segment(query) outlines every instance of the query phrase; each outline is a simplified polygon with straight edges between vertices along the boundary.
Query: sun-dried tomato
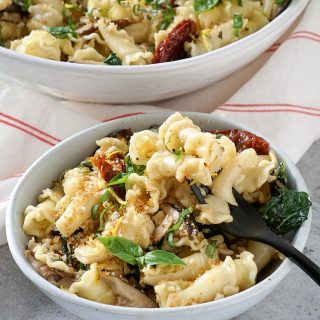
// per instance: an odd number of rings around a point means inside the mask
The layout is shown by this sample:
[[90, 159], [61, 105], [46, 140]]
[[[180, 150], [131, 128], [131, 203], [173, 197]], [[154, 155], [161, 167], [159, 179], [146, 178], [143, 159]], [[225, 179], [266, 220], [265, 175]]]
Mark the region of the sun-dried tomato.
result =
[[233, 129], [231, 130], [216, 130], [210, 131], [211, 133], [216, 134], [221, 134], [229, 137], [229, 139], [233, 141], [236, 145], [236, 149], [238, 152], [242, 151], [246, 149], [252, 148], [256, 151], [258, 155], [267, 155], [269, 152], [269, 144], [267, 141], [260, 137], [250, 132], [243, 130], [237, 129]]
[[196, 23], [190, 19], [186, 19], [179, 23], [168, 35], [167, 39], [163, 40], [158, 46], [155, 51], [152, 61], [153, 64], [167, 62], [181, 59], [186, 57], [186, 53], [184, 49], [184, 43], [191, 39], [191, 35], [196, 33], [197, 29]]
[[115, 176], [120, 173], [125, 171], [125, 167], [124, 156], [121, 152], [117, 152], [106, 156], [105, 155], [97, 154], [93, 157], [92, 158], [92, 162], [99, 170], [102, 178], [107, 182], [108, 182]]
[[132, 23], [129, 19], [125, 18], [126, 19], [119, 19], [111, 20], [111, 22], [113, 22], [116, 26], [117, 24], [118, 29], [119, 27], [120, 29], [130, 25]]

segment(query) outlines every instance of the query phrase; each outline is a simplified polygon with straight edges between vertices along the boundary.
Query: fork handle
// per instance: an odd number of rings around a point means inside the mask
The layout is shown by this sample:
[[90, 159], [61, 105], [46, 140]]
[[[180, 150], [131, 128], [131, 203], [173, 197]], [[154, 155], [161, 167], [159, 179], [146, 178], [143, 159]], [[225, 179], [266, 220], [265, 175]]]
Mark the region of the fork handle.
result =
[[312, 261], [293, 246], [286, 240], [279, 236], [272, 234], [267, 237], [267, 239], [260, 239], [260, 241], [265, 243], [273, 247], [278, 250], [282, 253], [292, 261], [304, 271], [320, 286], [320, 267], [318, 266]]

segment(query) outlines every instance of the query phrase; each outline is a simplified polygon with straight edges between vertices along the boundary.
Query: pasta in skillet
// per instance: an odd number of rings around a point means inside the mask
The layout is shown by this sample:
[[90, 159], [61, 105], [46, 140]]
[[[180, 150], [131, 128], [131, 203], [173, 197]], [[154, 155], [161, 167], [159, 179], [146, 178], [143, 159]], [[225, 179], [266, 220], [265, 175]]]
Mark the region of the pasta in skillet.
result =
[[[278, 0], [221, 0], [217, 1], [203, 0], [100, 0], [24, 0], [18, 1], [0, 0], [0, 45], [18, 52], [52, 60], [76, 63], [117, 65], [139, 65], [161, 63], [192, 57], [217, 49], [240, 39], [260, 29], [270, 22], [278, 13], [281, 8]], [[68, 50], [63, 50], [60, 40], [68, 41]]]
[[[128, 129], [121, 130], [112, 136], [97, 140], [98, 149], [74, 168], [67, 170], [51, 189], [44, 189], [36, 206], [29, 205], [25, 210], [23, 230], [32, 237], [27, 245], [26, 256], [45, 278], [65, 291], [96, 302], [124, 306], [147, 307], [177, 307], [212, 301], [235, 294], [254, 285], [258, 272], [276, 255], [276, 251], [265, 245], [222, 235], [218, 224], [233, 222], [228, 204], [237, 205], [232, 192], [232, 187], [259, 206], [268, 201], [284, 181], [276, 156], [265, 140], [245, 131], [216, 131], [204, 132], [190, 119], [176, 112], [166, 120], [160, 127], [133, 133]], [[206, 190], [206, 204], [198, 204], [190, 188], [193, 183]], [[46, 266], [50, 272], [42, 273], [40, 266]], [[247, 139], [239, 143], [241, 137]]]

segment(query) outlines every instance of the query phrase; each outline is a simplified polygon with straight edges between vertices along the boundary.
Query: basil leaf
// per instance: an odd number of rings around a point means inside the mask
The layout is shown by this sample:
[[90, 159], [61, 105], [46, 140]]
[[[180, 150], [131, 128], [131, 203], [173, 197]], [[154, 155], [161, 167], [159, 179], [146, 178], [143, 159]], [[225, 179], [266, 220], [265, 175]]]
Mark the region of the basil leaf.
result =
[[309, 210], [312, 204], [307, 193], [305, 192], [300, 192], [292, 190], [284, 190], [279, 196], [273, 197], [260, 210], [265, 221], [272, 231], [278, 234], [284, 234], [301, 226], [301, 225], [308, 217]]
[[233, 23], [234, 35], [238, 37], [240, 37], [240, 30], [243, 26], [243, 24], [242, 15], [238, 13], [234, 13], [233, 18]]
[[147, 253], [140, 259], [138, 259], [142, 262], [141, 264], [145, 266], [152, 265], [187, 265], [184, 261], [174, 254], [173, 253], [162, 250], [155, 250]]
[[194, 0], [194, 8], [197, 13], [201, 13], [201, 12], [209, 10], [216, 6], [220, 3], [220, 0]]
[[208, 257], [213, 258], [216, 248], [216, 245], [217, 241], [215, 240], [208, 240], [208, 245], [207, 245], [205, 253]]
[[25, 12], [28, 12], [28, 8], [29, 8], [31, 4], [32, 6], [32, 0], [13, 0], [13, 4], [14, 3], [20, 7], [21, 7], [21, 10]]
[[113, 53], [109, 55], [104, 61], [105, 64], [112, 65], [122, 65], [122, 60], [114, 53]]
[[129, 240], [122, 237], [114, 236], [111, 236], [107, 237], [99, 237], [97, 238], [105, 247], [108, 250], [115, 256], [131, 265], [136, 265], [137, 263], [136, 257], [140, 257], [143, 255], [143, 251], [141, 247], [133, 242]]

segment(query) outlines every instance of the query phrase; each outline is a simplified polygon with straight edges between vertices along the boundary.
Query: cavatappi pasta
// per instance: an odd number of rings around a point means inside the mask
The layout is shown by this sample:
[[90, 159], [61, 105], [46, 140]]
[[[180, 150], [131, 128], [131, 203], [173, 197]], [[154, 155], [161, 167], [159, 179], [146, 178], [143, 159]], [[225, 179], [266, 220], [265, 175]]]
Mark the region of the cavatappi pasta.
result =
[[207, 0], [66, 0], [0, 0], [0, 45], [21, 53], [58, 61], [66, 61], [76, 63], [120, 65], [139, 65], [172, 61], [189, 57], [193, 57], [222, 47], [255, 32], [267, 24], [276, 16], [280, 9], [276, 0], [221, 0], [215, 1]]
[[[122, 306], [147, 307], [169, 307], [184, 306], [212, 301], [235, 294], [254, 285], [257, 274], [276, 254], [275, 250], [255, 242], [227, 237], [221, 234], [217, 225], [223, 222], [230, 223], [232, 219], [228, 204], [237, 205], [231, 189], [236, 188], [249, 202], [264, 203], [270, 199], [269, 183], [276, 180], [274, 173], [278, 163], [274, 152], [267, 147], [264, 151], [246, 146], [239, 147], [239, 141], [234, 141], [225, 133], [204, 132], [188, 118], [176, 112], [158, 128], [133, 133], [129, 130], [121, 130], [114, 135], [97, 141], [98, 148], [93, 155], [83, 160], [78, 167], [66, 171], [61, 179], [55, 182], [51, 189], [43, 190], [36, 205], [30, 205], [25, 209], [23, 229], [31, 238], [26, 250], [26, 256], [38, 272], [49, 281], [63, 290], [93, 301]], [[188, 184], [202, 184], [210, 189], [212, 194], [206, 197], [207, 204], [199, 205]]]

